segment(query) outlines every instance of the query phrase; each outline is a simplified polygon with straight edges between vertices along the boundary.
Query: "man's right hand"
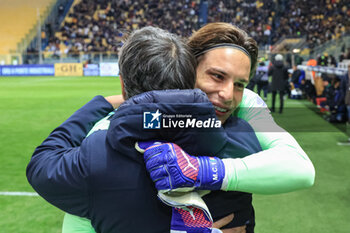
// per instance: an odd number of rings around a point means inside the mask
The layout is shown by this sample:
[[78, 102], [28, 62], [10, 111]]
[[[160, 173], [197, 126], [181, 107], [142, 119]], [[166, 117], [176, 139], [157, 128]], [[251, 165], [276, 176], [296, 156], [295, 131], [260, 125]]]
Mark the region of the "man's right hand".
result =
[[115, 110], [117, 108], [125, 101], [122, 95], [112, 95], [114, 96], [109, 96], [104, 98], [112, 105]]
[[216, 228], [221, 230], [222, 232], [223, 233], [246, 233], [246, 225], [237, 227], [229, 228], [225, 229], [221, 229], [222, 227], [226, 226], [228, 224], [233, 220], [234, 216], [233, 212], [232, 214], [229, 215], [221, 219], [220, 219], [213, 223], [213, 228]]

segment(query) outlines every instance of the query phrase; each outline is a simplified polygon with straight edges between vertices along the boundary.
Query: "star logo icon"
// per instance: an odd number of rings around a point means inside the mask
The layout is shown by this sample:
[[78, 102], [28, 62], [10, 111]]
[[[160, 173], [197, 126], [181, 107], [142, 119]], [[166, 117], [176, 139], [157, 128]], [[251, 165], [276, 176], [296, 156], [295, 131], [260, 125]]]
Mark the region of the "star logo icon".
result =
[[162, 113], [160, 113], [159, 108], [157, 111], [153, 112], [144, 112], [143, 121], [143, 128], [146, 129], [160, 129], [161, 127], [161, 119]]
[[151, 113], [152, 117], [153, 117], [151, 121], [152, 122], [155, 120], [159, 121], [159, 116], [161, 116], [161, 113], [159, 113], [159, 108], [155, 113]]

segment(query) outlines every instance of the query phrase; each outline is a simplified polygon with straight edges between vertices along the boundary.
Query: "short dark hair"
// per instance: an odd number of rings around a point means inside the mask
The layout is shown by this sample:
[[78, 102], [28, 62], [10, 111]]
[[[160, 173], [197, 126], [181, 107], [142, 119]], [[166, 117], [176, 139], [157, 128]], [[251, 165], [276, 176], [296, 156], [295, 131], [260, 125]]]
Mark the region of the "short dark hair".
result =
[[196, 74], [196, 67], [197, 63], [189, 48], [183, 40], [177, 36], [159, 28], [149, 26], [132, 32], [122, 47], [119, 58], [119, 64], [120, 72], [124, 84], [125, 96], [126, 99], [141, 93], [154, 90], [173, 89], [193, 89], [195, 84]]
[[211, 47], [219, 44], [228, 43], [237, 45], [242, 47], [247, 50], [250, 55], [251, 61], [250, 78], [254, 76], [257, 63], [258, 51], [258, 47], [256, 41], [251, 37], [249, 37], [247, 33], [241, 29], [233, 25], [226, 23], [219, 22], [217, 23], [210, 23], [204, 26], [194, 33], [189, 39], [188, 44], [193, 54], [200, 54], [204, 51]]

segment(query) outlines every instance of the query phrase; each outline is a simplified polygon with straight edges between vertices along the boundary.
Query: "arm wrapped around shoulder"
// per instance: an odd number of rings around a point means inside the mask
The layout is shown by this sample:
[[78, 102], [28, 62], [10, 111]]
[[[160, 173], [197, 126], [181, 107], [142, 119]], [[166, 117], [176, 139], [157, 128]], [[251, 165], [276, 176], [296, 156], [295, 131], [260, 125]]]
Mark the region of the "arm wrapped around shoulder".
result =
[[314, 183], [315, 175], [315, 170], [313, 165], [309, 159], [294, 155], [295, 151], [291, 148], [285, 147], [276, 147], [271, 149], [264, 151], [239, 159], [223, 159], [226, 173], [222, 189], [226, 191], [239, 191], [260, 194], [276, 194], [289, 192], [311, 187]]

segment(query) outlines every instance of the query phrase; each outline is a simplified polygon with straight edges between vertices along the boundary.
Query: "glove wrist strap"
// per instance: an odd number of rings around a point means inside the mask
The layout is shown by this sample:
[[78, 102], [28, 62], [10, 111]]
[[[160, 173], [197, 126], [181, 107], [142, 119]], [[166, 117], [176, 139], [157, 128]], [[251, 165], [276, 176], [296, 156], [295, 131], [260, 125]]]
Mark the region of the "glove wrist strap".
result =
[[225, 176], [225, 169], [224, 164], [221, 159], [220, 159], [216, 157], [208, 157], [204, 156], [202, 157], [197, 157], [199, 162], [200, 172], [199, 170], [198, 178], [196, 186], [196, 188], [204, 190], [220, 190], [221, 188], [222, 183]]

